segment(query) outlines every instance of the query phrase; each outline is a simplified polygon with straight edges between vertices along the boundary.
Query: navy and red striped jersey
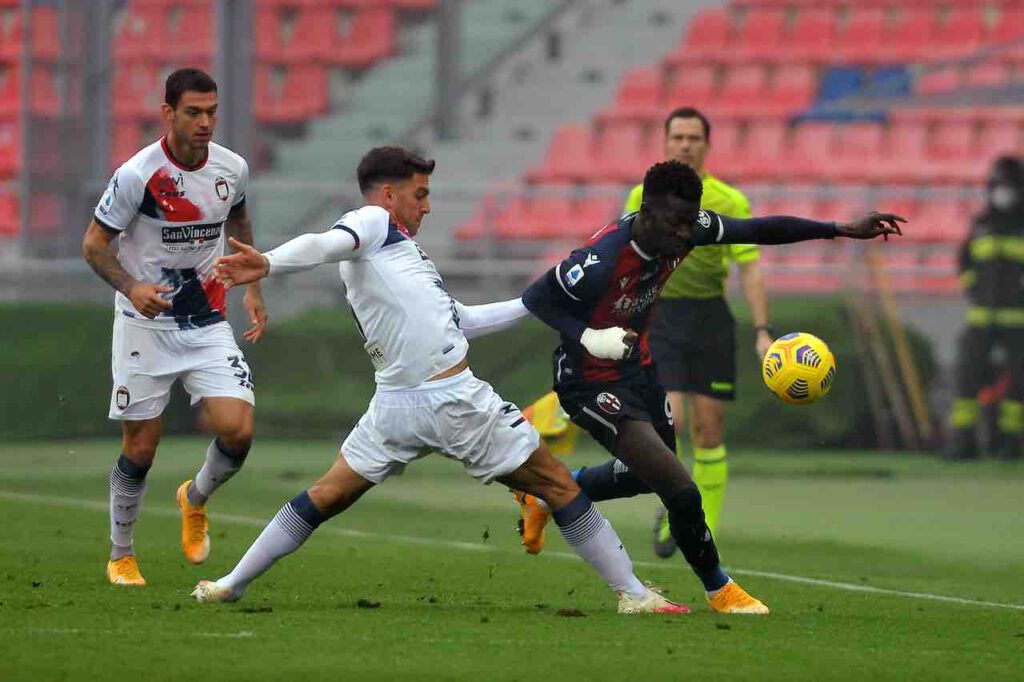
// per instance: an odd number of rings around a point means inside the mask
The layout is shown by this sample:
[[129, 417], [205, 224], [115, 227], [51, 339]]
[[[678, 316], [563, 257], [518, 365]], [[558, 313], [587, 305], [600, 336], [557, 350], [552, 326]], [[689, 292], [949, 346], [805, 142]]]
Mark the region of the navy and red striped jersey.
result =
[[[633, 229], [638, 213], [632, 213], [598, 231], [586, 243], [532, 284], [522, 296], [523, 303], [535, 315], [561, 333], [562, 348], [557, 355], [556, 382], [573, 380], [602, 383], [617, 381], [639, 372], [652, 362], [646, 333], [652, 309], [666, 281], [689, 251], [680, 256], [658, 257], [645, 253], [634, 240]], [[700, 210], [693, 227], [690, 248], [713, 244], [742, 243], [778, 244], [811, 239], [833, 238], [836, 233], [835, 224], [783, 216], [748, 219], [737, 219], [721, 216], [711, 211]], [[580, 339], [585, 328], [604, 329], [622, 327], [636, 332], [640, 337], [630, 356], [622, 360], [607, 360], [594, 357], [583, 348]]]

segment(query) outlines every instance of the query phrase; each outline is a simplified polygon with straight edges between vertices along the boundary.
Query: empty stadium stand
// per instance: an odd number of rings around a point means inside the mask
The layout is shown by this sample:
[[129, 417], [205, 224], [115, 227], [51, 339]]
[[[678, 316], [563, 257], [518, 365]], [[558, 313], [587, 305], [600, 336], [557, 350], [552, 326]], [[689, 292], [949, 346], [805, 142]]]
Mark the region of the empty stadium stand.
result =
[[[900, 290], [943, 293], [955, 289], [955, 245], [963, 236], [972, 209], [971, 200], [996, 155], [1024, 151], [1024, 9], [1010, 0], [979, 3], [968, 0], [864, 0], [853, 4], [840, 0], [733, 0], [730, 4], [705, 9], [683, 29], [681, 42], [657, 63], [632, 69], [620, 82], [614, 100], [583, 123], [566, 123], [553, 137], [544, 157], [524, 174], [525, 196], [546, 195], [561, 186], [564, 196], [559, 203], [547, 197], [542, 204], [520, 196], [493, 196], [456, 235], [468, 244], [484, 235], [509, 242], [546, 239], [540, 205], [557, 217], [547, 221], [547, 240], [559, 240], [578, 233], [565, 212], [579, 205], [588, 188], [636, 184], [649, 164], [660, 159], [663, 116], [679, 105], [698, 106], [713, 120], [711, 171], [755, 194], [755, 212], [845, 218], [872, 206], [896, 206], [914, 224], [900, 248], [885, 250]], [[828, 249], [804, 247], [776, 251], [765, 261], [771, 280], [780, 287], [838, 286]], [[614, 217], [618, 205], [607, 205], [605, 220]], [[806, 190], [798, 194], [789, 190], [794, 183]], [[1015, 87], [1017, 99], [1004, 96]], [[1001, 90], [1000, 99], [986, 95]]]

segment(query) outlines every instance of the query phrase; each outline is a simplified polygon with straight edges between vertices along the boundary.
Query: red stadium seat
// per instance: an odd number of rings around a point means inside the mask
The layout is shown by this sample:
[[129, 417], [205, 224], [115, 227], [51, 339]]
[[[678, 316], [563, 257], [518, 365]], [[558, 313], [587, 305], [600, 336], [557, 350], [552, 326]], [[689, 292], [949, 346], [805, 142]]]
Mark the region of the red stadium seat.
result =
[[925, 73], [917, 80], [916, 91], [921, 94], [930, 94], [951, 92], [960, 88], [963, 82], [963, 75], [959, 65], [952, 65]]
[[1004, 86], [1010, 79], [1010, 68], [1005, 64], [995, 61], [990, 61], [974, 65], [968, 68], [965, 85], [974, 88], [990, 88]]
[[885, 24], [885, 12], [879, 7], [852, 7], [844, 28], [838, 31], [832, 53], [834, 62], [861, 63], [878, 63], [880, 60], [878, 55], [883, 46], [883, 28]]
[[664, 103], [666, 109], [671, 109], [679, 106], [700, 105], [713, 98], [718, 80], [715, 67], [708, 65], [689, 65], [675, 70], [666, 90]]
[[931, 37], [936, 19], [935, 7], [924, 8], [902, 7], [900, 13], [883, 27], [882, 36], [882, 45], [878, 47], [876, 54], [883, 62], [906, 63], [928, 60]]
[[591, 150], [591, 129], [585, 125], [572, 124], [564, 126], [556, 132], [549, 146], [542, 164], [527, 173], [527, 182], [573, 182], [586, 180], [590, 176]]
[[914, 182], [926, 178], [932, 169], [926, 158], [927, 128], [924, 124], [912, 121], [891, 123], [885, 143], [886, 152], [882, 162], [871, 170], [872, 176], [879, 181]]
[[835, 126], [831, 123], [810, 122], [799, 125], [793, 130], [793, 141], [783, 167], [783, 172], [790, 177], [816, 179], [828, 173], [833, 155], [833, 142], [835, 135]]
[[645, 163], [643, 130], [637, 125], [616, 125], [607, 127], [598, 134], [593, 141], [592, 163], [589, 178], [624, 183], [634, 182], [643, 175], [649, 165]]
[[113, 116], [116, 121], [155, 120], [160, 116], [160, 105], [163, 100], [164, 77], [156, 65], [145, 62], [120, 62], [115, 65], [112, 92], [117, 98], [119, 105], [113, 108]]
[[731, 13], [724, 7], [704, 9], [693, 19], [689, 22], [682, 46], [685, 53], [699, 59], [717, 56], [728, 46], [732, 28], [731, 23]]
[[[58, 24], [58, 10], [54, 7], [37, 6], [32, 10], [31, 21], [32, 56], [35, 60], [50, 61], [56, 60], [60, 53], [60, 44]], [[0, 62], [18, 62], [21, 58], [24, 30], [23, 32], [21, 10], [17, 2], [6, 7], [0, 6]]]
[[777, 68], [768, 100], [765, 104], [771, 104], [771, 109], [782, 113], [788, 113], [808, 106], [813, 102], [817, 88], [817, 77], [815, 68], [808, 64], [783, 65]]
[[330, 64], [352, 68], [364, 68], [383, 58], [391, 55], [395, 52], [397, 43], [397, 31], [395, 13], [388, 7], [371, 7], [355, 12], [347, 21], [335, 15], [330, 18], [328, 41], [320, 51], [320, 58]]
[[1021, 154], [1024, 150], [1021, 138], [1021, 126], [1015, 122], [992, 122], [983, 127], [979, 136], [976, 153], [980, 157], [987, 159], [992, 159], [1005, 154]]
[[782, 31], [785, 20], [785, 14], [782, 8], [755, 8], [748, 12], [744, 22], [737, 30], [736, 39], [721, 54], [719, 58], [734, 63], [745, 63], [772, 55], [777, 52], [782, 42]]
[[256, 118], [262, 122], [276, 124], [298, 123], [326, 112], [328, 108], [327, 93], [328, 89], [326, 68], [317, 64], [301, 64], [288, 67], [279, 67], [257, 66], [254, 70], [253, 100]]
[[20, 227], [18, 199], [17, 195], [13, 193], [0, 193], [0, 236], [11, 237], [18, 235]]
[[21, 167], [20, 150], [20, 137], [17, 119], [12, 117], [7, 119], [0, 118], [0, 181], [15, 179]]
[[767, 70], [762, 64], [743, 64], [729, 69], [724, 76], [721, 90], [715, 102], [725, 108], [740, 110], [760, 108], [766, 95], [767, 89]]
[[963, 160], [975, 155], [975, 139], [976, 127], [973, 122], [953, 121], [940, 124], [932, 132], [928, 155], [934, 159], [943, 160]]
[[868, 179], [872, 168], [878, 163], [882, 162], [885, 156], [884, 147], [885, 130], [882, 124], [873, 122], [854, 122], [838, 128], [834, 157], [830, 160], [828, 174], [831, 178], [858, 181]]
[[978, 49], [982, 44], [984, 29], [984, 10], [980, 7], [953, 7], [933, 24], [927, 51], [929, 60], [951, 58], [964, 55]]
[[958, 199], [949, 199], [938, 197], [932, 197], [921, 202], [914, 213], [906, 217], [916, 233], [920, 235], [919, 240], [933, 242], [958, 242], [966, 236], [970, 215], [966, 212], [964, 202]]
[[611, 108], [602, 113], [600, 118], [614, 121], [621, 120], [644, 121], [654, 119], [664, 114], [661, 102], [662, 72], [656, 67], [639, 67], [629, 70], [620, 81], [614, 103]]
[[722, 169], [738, 179], [777, 179], [783, 165], [784, 145], [787, 135], [787, 130], [783, 121], [770, 119], [751, 123], [744, 141], [744, 157], [735, 159], [733, 166]]
[[780, 49], [792, 57], [816, 63], [827, 63], [832, 61], [831, 51], [835, 41], [838, 13], [834, 8], [818, 6], [801, 10], [797, 17], [783, 36]]
[[191, 64], [211, 61], [214, 53], [213, 39], [214, 13], [210, 3], [193, 0], [175, 0], [171, 2], [149, 2], [136, 0], [127, 5], [114, 41], [114, 55], [116, 60], [145, 59], [160, 62], [170, 62], [185, 61]]

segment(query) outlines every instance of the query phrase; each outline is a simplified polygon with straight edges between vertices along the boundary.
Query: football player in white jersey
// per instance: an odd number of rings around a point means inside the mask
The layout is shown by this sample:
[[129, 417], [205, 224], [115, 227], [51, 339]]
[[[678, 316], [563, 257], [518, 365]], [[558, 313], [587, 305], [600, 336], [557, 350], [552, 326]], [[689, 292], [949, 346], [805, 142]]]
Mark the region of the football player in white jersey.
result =
[[[252, 244], [252, 233], [244, 202], [249, 169], [243, 157], [212, 142], [218, 107], [216, 84], [208, 74], [187, 67], [171, 73], [166, 81], [162, 111], [168, 130], [164, 137], [143, 149], [117, 169], [97, 206], [83, 242], [83, 256], [93, 270], [116, 290], [112, 346], [113, 386], [108, 418], [122, 422], [122, 452], [110, 475], [111, 552], [107, 568], [109, 582], [119, 585], [146, 585], [133, 552], [133, 530], [161, 433], [161, 415], [168, 402], [172, 384], [179, 378], [194, 404], [200, 404], [202, 422], [216, 435], [207, 448], [205, 461], [193, 480], [184, 481], [175, 494], [182, 514], [182, 547], [188, 561], [201, 564], [210, 552], [205, 504], [214, 491], [241, 468], [252, 443], [254, 395], [251, 373], [227, 323], [225, 289], [213, 273], [213, 260], [224, 252], [224, 231], [240, 243]], [[258, 283], [248, 286], [243, 301], [253, 326], [243, 334], [249, 342], [259, 341], [268, 320]]]
[[489, 384], [474, 376], [467, 363], [468, 338], [508, 327], [529, 315], [520, 299], [479, 306], [464, 306], [450, 297], [435, 266], [413, 240], [429, 209], [429, 177], [435, 164], [396, 146], [372, 149], [360, 162], [357, 173], [366, 207], [344, 214], [330, 231], [302, 235], [265, 254], [240, 243], [231, 244], [240, 252], [218, 259], [216, 269], [226, 286], [255, 282], [262, 277], [308, 269], [323, 263], [338, 262], [347, 298], [365, 341], [364, 347], [375, 370], [377, 389], [369, 407], [343, 443], [334, 464], [319, 481], [296, 496], [279, 511], [230, 573], [216, 581], [200, 581], [192, 595], [200, 601], [236, 601], [248, 585], [280, 558], [299, 548], [321, 523], [347, 509], [367, 491], [430, 450], [462, 462], [468, 473], [484, 483], [496, 481], [546, 500], [565, 539], [617, 592], [619, 613], [688, 613], [687, 606], [670, 602], [638, 580], [616, 532], [574, 482], [567, 469], [553, 456], [515, 404], [502, 400]]

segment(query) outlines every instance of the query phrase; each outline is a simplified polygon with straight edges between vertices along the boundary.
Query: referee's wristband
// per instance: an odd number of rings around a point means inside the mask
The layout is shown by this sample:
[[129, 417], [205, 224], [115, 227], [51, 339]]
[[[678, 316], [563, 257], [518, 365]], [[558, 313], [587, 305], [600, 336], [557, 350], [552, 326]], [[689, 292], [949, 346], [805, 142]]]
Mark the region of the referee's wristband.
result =
[[773, 326], [769, 324], [759, 325], [754, 327], [755, 335], [759, 332], [766, 331], [770, 336], [775, 337], [775, 330]]

